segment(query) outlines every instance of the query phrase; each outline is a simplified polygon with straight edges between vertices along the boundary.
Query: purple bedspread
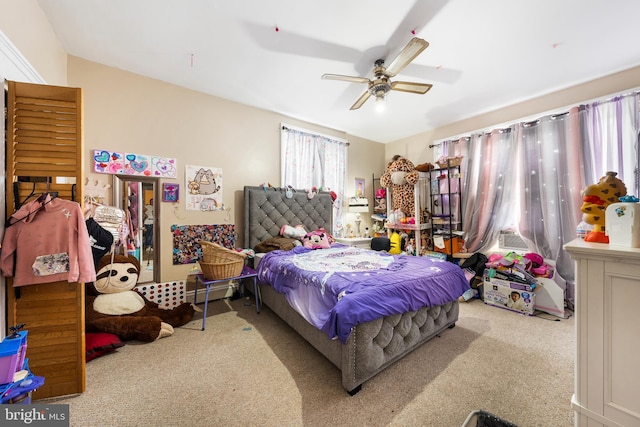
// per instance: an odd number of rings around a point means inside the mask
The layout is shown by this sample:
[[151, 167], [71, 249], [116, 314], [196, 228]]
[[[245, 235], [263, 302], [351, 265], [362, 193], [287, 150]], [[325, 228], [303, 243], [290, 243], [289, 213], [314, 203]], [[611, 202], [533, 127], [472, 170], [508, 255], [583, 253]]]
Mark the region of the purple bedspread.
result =
[[450, 262], [424, 257], [397, 255], [334, 244], [330, 249], [311, 250], [303, 247], [297, 247], [290, 251], [277, 250], [267, 253], [260, 262], [258, 269], [258, 281], [269, 284], [277, 291], [285, 295], [288, 303], [308, 321], [333, 339], [337, 337], [345, 344], [353, 326], [386, 316], [417, 310], [422, 307], [437, 306], [455, 300], [469, 289], [469, 283], [460, 267]]

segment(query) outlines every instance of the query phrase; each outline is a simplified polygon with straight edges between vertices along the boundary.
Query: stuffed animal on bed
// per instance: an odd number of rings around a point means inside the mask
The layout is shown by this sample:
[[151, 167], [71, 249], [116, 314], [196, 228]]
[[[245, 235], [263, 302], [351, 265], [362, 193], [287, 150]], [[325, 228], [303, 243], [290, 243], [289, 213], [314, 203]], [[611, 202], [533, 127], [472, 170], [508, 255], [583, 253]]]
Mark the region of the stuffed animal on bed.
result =
[[106, 254], [100, 261], [97, 268], [96, 281], [92, 284], [88, 284], [85, 302], [85, 316], [86, 332], [104, 332], [114, 334], [124, 341], [129, 340], [136, 340], [144, 342], [149, 342], [172, 335], [175, 327], [181, 326], [190, 321], [193, 317], [195, 310], [191, 303], [183, 303], [172, 309], [161, 309], [157, 304], [146, 299], [139, 293], [134, 290], [139, 276], [140, 266], [138, 259], [131, 255], [114, 255]]
[[381, 177], [381, 186], [391, 189], [392, 203], [392, 210], [400, 210], [408, 217], [414, 216], [415, 212], [414, 185], [418, 182], [419, 174], [414, 165], [411, 161], [397, 154], [388, 165], [386, 170]]
[[281, 227], [280, 231], [280, 235], [284, 237], [296, 239], [300, 240], [304, 237], [307, 232], [305, 228], [301, 225], [293, 226], [286, 224]]
[[322, 229], [318, 229], [305, 235], [302, 240], [303, 246], [309, 249], [323, 249], [330, 248], [330, 237], [328, 233]]

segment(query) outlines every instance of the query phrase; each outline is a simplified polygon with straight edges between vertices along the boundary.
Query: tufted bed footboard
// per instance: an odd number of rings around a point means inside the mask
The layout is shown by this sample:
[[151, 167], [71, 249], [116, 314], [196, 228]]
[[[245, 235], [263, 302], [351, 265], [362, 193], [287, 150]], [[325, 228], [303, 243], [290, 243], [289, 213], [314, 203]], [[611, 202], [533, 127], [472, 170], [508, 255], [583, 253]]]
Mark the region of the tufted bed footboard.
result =
[[291, 307], [283, 296], [267, 285], [259, 285], [263, 303], [267, 306], [342, 371], [342, 386], [352, 395], [359, 391], [363, 383], [447, 328], [453, 328], [458, 318], [459, 306], [457, 301], [434, 307], [426, 307], [414, 312], [408, 312], [379, 319], [362, 324], [354, 328], [347, 342], [343, 344], [338, 340], [331, 340], [322, 332], [310, 324]]

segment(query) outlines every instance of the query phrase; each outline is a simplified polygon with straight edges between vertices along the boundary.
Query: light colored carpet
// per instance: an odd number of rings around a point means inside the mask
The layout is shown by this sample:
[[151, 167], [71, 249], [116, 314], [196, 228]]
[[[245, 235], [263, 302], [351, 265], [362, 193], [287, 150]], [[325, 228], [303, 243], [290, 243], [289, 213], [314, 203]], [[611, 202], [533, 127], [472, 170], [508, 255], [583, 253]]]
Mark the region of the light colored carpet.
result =
[[222, 300], [210, 303], [206, 331], [201, 331], [201, 314], [170, 337], [146, 344], [131, 342], [114, 353], [87, 363], [86, 391], [80, 395], [34, 402], [69, 403], [71, 426], [461, 426], [470, 412], [481, 408], [519, 426], [572, 427], [574, 417], [569, 403], [573, 392], [575, 337], [574, 318], [560, 319], [551, 316], [529, 317], [486, 305], [479, 300], [461, 304], [460, 318], [455, 328], [446, 331], [364, 384], [360, 393], [350, 397], [342, 387], [339, 370], [311, 347], [266, 307], [257, 315], [250, 299]]

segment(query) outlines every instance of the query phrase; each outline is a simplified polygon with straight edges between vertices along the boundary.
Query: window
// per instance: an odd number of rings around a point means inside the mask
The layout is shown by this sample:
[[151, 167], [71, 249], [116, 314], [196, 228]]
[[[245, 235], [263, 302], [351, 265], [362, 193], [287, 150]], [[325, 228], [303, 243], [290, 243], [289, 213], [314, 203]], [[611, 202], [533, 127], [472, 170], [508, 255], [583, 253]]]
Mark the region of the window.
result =
[[309, 190], [314, 189], [335, 192], [337, 197], [334, 206], [334, 228], [336, 223], [336, 219], [341, 217], [345, 186], [348, 142], [344, 140], [292, 127], [284, 124], [281, 128], [281, 187], [290, 186], [295, 189]]
[[[556, 263], [557, 273], [569, 282], [573, 282], [574, 268], [572, 261], [562, 248], [564, 244], [576, 238], [576, 228], [582, 217], [583, 188], [596, 183], [609, 171], [615, 171], [626, 186], [628, 195], [638, 191], [638, 136], [640, 117], [638, 92], [604, 100], [574, 107], [565, 113], [548, 115], [535, 120], [513, 124], [508, 128], [473, 134], [466, 138], [442, 142], [438, 156], [463, 156], [462, 166], [464, 181], [463, 216], [466, 246], [470, 252], [487, 252], [496, 247], [501, 231], [511, 228], [525, 239], [529, 249]], [[572, 289], [568, 288], [567, 297], [571, 299]]]

